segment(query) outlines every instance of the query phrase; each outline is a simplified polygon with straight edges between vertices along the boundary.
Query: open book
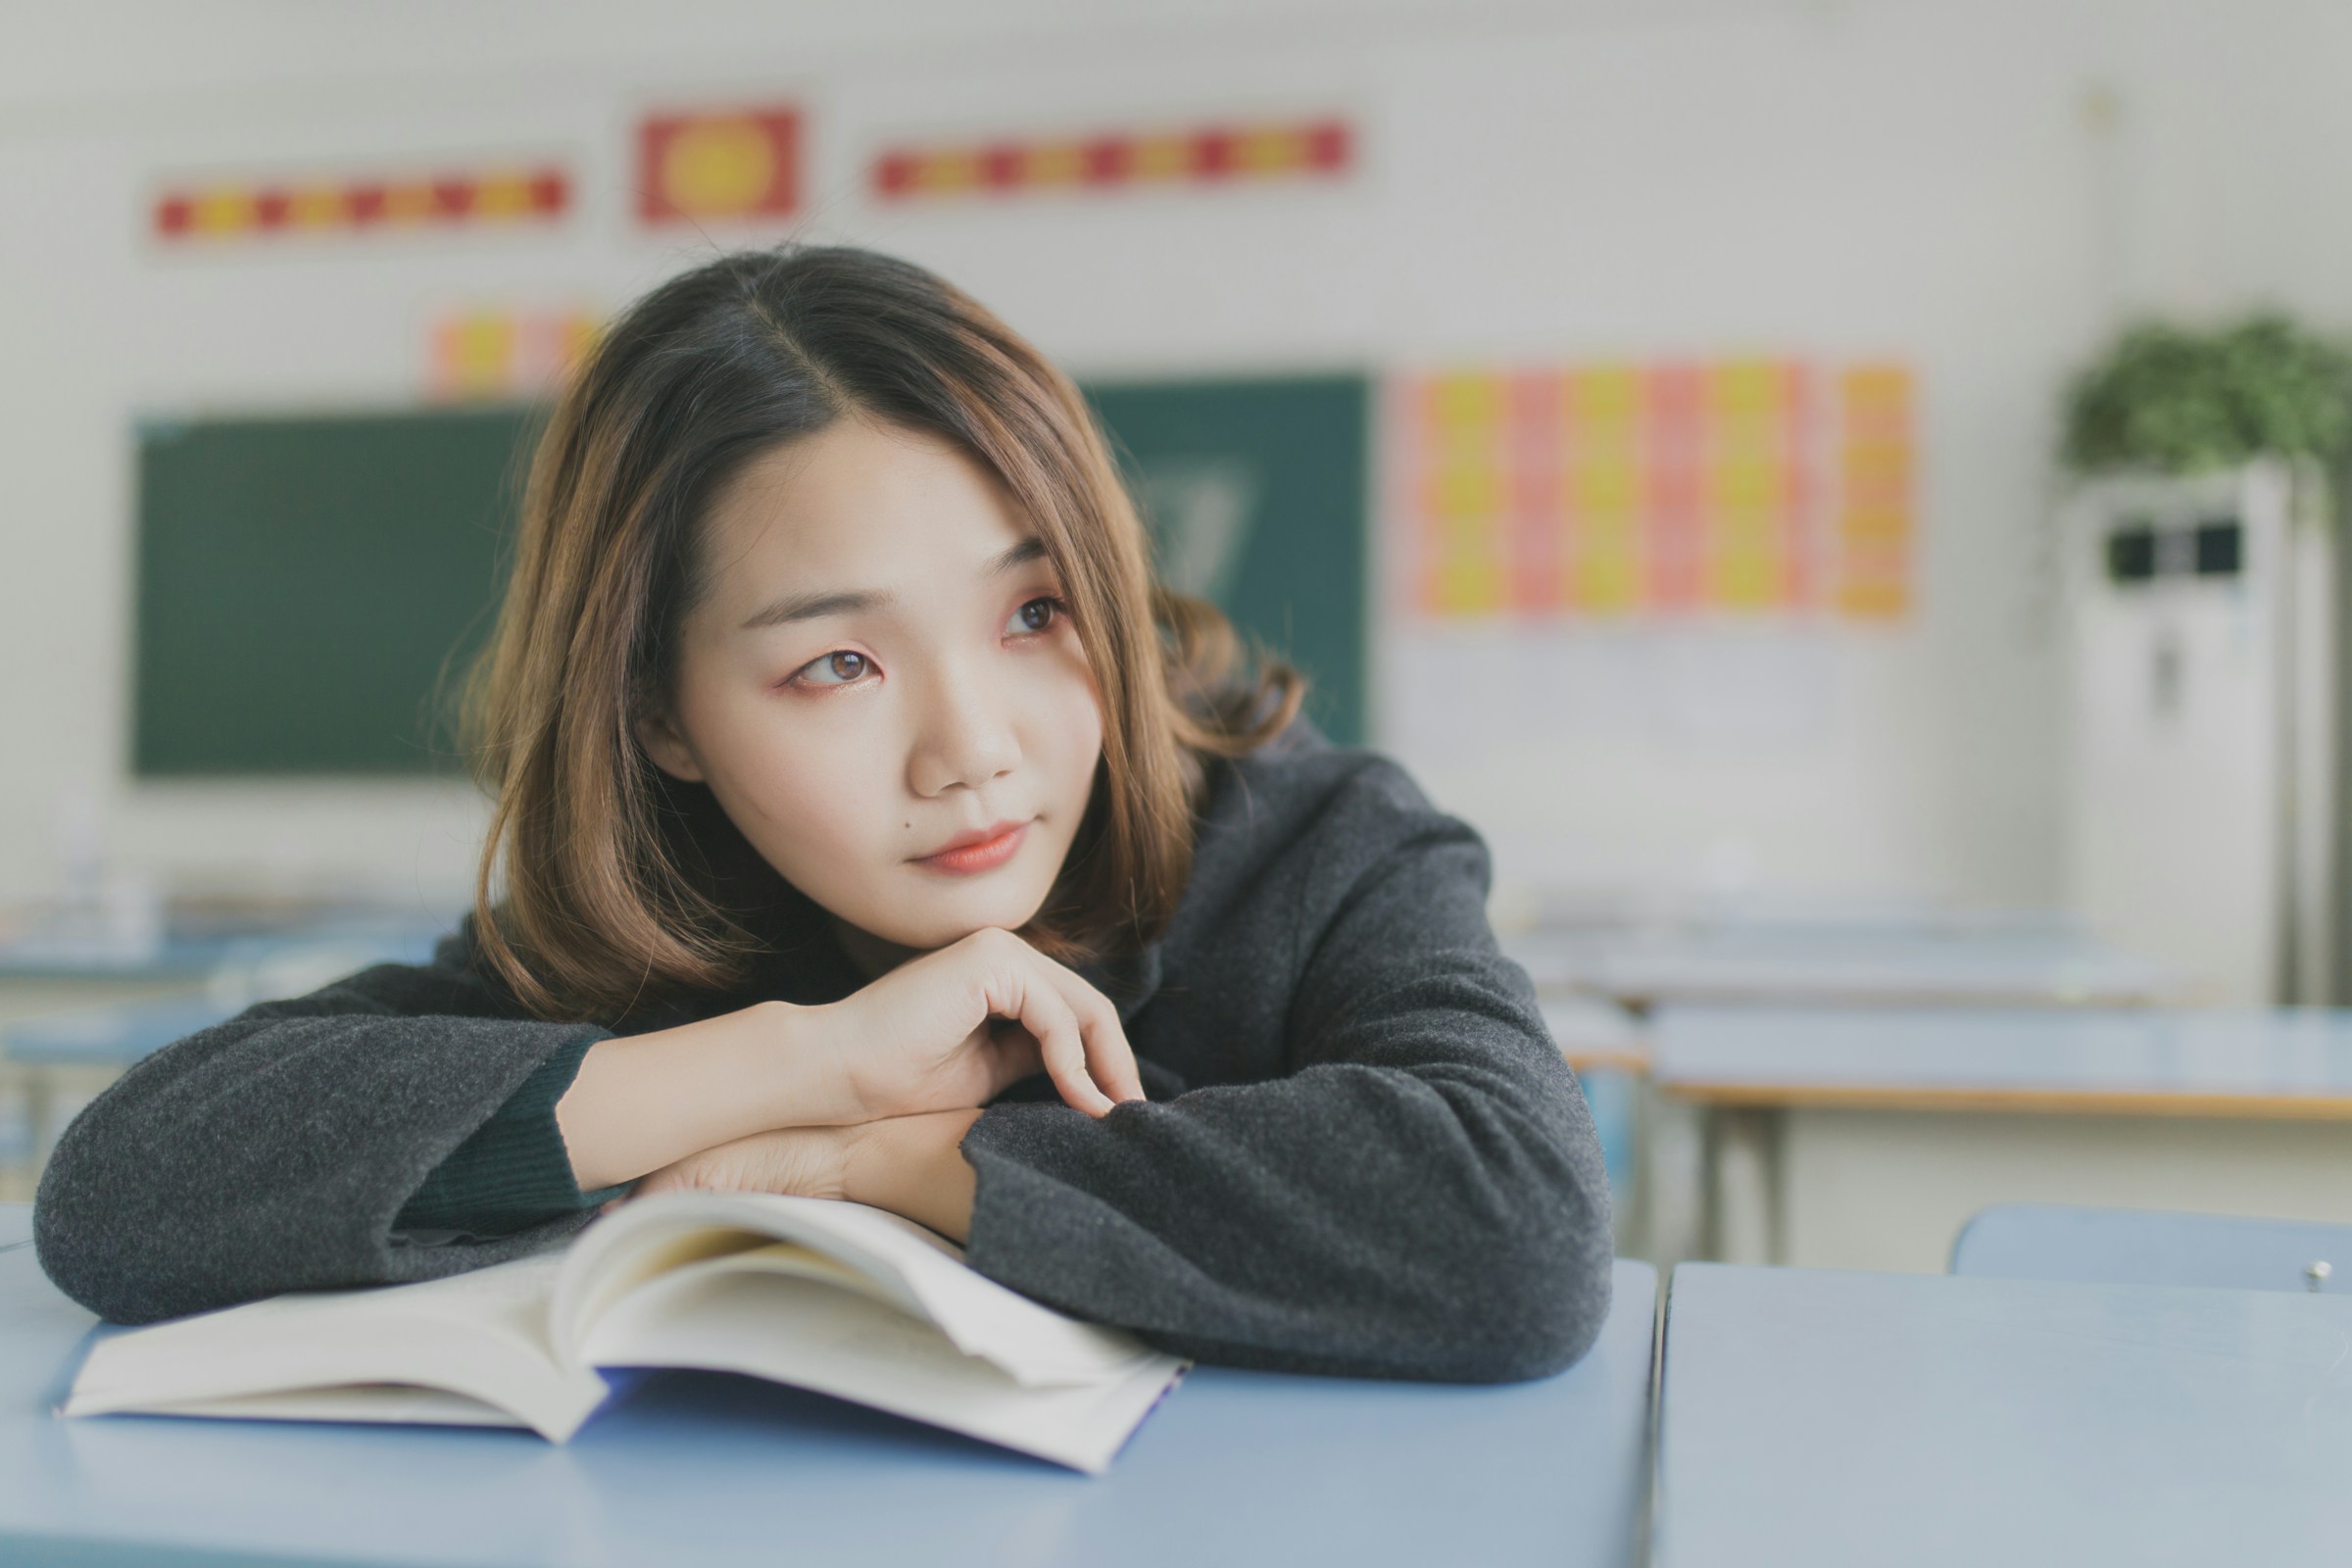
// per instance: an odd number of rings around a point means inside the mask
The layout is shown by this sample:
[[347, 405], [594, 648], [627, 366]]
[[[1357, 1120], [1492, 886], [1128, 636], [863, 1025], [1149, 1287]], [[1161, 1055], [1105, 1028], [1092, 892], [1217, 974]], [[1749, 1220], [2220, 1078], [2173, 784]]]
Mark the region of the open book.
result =
[[631, 1201], [592, 1224], [565, 1250], [430, 1282], [368, 1290], [289, 1295], [111, 1336], [93, 1347], [62, 1410], [70, 1416], [122, 1412], [249, 1418], [523, 1426], [563, 1443], [593, 1413], [608, 1393], [597, 1367], [684, 1367], [736, 1372], [823, 1392], [1092, 1472], [1101, 1472], [1186, 1365], [1112, 1330], [1071, 1319], [973, 1272], [951, 1244], [893, 1214], [854, 1203], [760, 1194], [683, 1192]]

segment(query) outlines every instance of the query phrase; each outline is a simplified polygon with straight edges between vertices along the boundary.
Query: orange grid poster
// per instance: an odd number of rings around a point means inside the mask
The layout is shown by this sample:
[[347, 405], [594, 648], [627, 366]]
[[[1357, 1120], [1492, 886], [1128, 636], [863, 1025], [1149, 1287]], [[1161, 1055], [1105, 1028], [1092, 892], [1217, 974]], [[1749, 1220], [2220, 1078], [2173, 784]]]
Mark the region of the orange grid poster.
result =
[[1914, 507], [1913, 387], [1909, 374], [1897, 365], [1868, 365], [1847, 368], [1840, 376], [1839, 494], [1836, 522], [1836, 603], [1844, 613], [1863, 618], [1897, 618], [1910, 609]]
[[1908, 611], [1912, 499], [1910, 374], [1898, 366], [1848, 366], [1832, 374], [1802, 360], [1762, 358], [1455, 372], [1404, 379], [1396, 398], [1398, 503], [1406, 514], [1411, 612], [1426, 618], [1605, 616], [1694, 612], [1772, 612], [1829, 608], [1855, 617], [1898, 618]]
[[1093, 134], [892, 146], [873, 161], [869, 180], [875, 196], [886, 201], [980, 194], [1033, 193], [1058, 190], [1095, 191], [1143, 185], [1215, 184], [1275, 178], [1329, 177], [1345, 173], [1353, 161], [1354, 136], [1348, 122], [1328, 118], [1295, 122], [1242, 122], [1164, 130], [1106, 131]]
[[794, 216], [801, 203], [801, 122], [797, 108], [771, 105], [752, 108], [666, 113], [647, 117], [639, 126], [637, 211], [640, 221], [648, 226], [719, 220], [770, 220]]
[[570, 207], [571, 181], [564, 169], [542, 166], [381, 177], [265, 180], [230, 178], [179, 180], [166, 187], [154, 199], [150, 221], [155, 238], [169, 244], [257, 239], [295, 234], [377, 233], [413, 229], [547, 223], [563, 218]]

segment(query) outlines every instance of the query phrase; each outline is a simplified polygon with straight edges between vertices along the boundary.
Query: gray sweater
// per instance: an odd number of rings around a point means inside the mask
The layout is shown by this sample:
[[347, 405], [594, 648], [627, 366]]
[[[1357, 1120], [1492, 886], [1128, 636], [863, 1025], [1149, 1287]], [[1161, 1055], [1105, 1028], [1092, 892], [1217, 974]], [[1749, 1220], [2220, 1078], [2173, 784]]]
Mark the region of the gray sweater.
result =
[[[1434, 809], [1401, 769], [1370, 752], [1330, 748], [1302, 726], [1276, 746], [1213, 769], [1189, 888], [1165, 936], [1139, 956], [1086, 972], [1119, 1006], [1151, 1098], [1095, 1120], [1054, 1102], [1042, 1078], [987, 1108], [961, 1145], [978, 1177], [967, 1257], [975, 1268], [1040, 1299], [1204, 1361], [1304, 1371], [1475, 1381], [1541, 1376], [1583, 1354], [1608, 1308], [1611, 1227], [1602, 1161], [1584, 1098], [1543, 1025], [1525, 972], [1499, 955], [1484, 913], [1489, 858], [1470, 827]], [[132, 1323], [289, 1291], [418, 1280], [514, 1257], [569, 1236], [594, 1212], [567, 1180], [510, 1235], [418, 1227], [416, 1201], [486, 1143], [555, 1139], [549, 1104], [587, 1045], [775, 999], [836, 1001], [862, 983], [813, 906], [778, 914], [770, 962], [744, 992], [648, 1009], [607, 1026], [534, 1020], [455, 936], [426, 967], [379, 965], [302, 999], [270, 1003], [167, 1048], [133, 1069], [68, 1127], [41, 1181], [34, 1219], [40, 1262], [62, 1290], [106, 1317]]]

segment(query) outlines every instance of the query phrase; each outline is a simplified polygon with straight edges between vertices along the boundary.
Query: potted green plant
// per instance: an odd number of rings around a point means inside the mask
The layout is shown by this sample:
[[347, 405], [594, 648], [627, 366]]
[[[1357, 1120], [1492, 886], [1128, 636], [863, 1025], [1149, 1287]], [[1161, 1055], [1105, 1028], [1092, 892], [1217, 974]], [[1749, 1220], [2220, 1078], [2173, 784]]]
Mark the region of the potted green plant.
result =
[[2133, 469], [2184, 475], [2234, 466], [2266, 455], [2310, 459], [2333, 469], [2352, 446], [2352, 353], [2278, 315], [2265, 313], [2213, 332], [2149, 321], [2125, 331], [2103, 358], [2075, 378], [2067, 397], [2062, 459], [2079, 475]]

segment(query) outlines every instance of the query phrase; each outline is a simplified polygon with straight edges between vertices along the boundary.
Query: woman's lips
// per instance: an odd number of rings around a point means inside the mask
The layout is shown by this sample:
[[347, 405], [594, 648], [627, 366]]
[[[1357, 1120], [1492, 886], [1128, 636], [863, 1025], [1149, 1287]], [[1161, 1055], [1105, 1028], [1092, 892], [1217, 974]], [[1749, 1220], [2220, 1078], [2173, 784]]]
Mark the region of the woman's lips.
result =
[[951, 874], [963, 875], [994, 869], [1010, 859], [1022, 844], [1028, 823], [1015, 824], [988, 840], [941, 852], [913, 861], [919, 866]]

